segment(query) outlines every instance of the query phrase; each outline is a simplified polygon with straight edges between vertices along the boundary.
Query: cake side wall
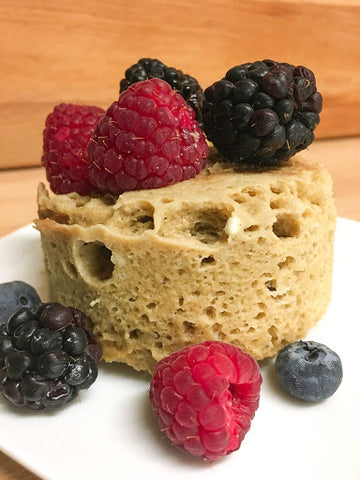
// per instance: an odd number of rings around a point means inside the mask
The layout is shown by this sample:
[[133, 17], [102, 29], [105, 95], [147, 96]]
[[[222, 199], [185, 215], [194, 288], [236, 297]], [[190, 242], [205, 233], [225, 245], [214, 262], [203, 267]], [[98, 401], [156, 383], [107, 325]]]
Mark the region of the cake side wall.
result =
[[[309, 328], [316, 324], [325, 312], [331, 297], [331, 287], [335, 218], [330, 179], [323, 171], [315, 184], [307, 177], [288, 184], [248, 190], [232, 197], [232, 202], [217, 202], [217, 210], [207, 204], [206, 215], [197, 223], [193, 204], [187, 207], [185, 203], [169, 205], [165, 213], [153, 212], [156, 225], [132, 235], [119, 233], [113, 225], [96, 225], [88, 226], [60, 224], [48, 218], [38, 221], [48, 274], [51, 299], [80, 308], [92, 318], [94, 329], [104, 347], [104, 360], [125, 362], [137, 369], [151, 371], [156, 361], [187, 344], [212, 339], [233, 343], [259, 359], [274, 355], [285, 345], [304, 336]], [[149, 215], [141, 217], [146, 228]]]

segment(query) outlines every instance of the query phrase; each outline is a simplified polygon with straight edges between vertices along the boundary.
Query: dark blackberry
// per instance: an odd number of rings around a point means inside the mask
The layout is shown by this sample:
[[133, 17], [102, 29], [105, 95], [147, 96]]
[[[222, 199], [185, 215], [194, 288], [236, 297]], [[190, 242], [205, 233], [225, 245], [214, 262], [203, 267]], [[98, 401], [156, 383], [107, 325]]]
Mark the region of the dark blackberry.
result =
[[298, 152], [308, 147], [314, 139], [314, 131], [320, 120], [319, 114], [322, 109], [322, 95], [317, 91], [315, 77], [312, 71], [305, 67], [276, 62], [271, 60], [264, 60], [232, 67], [222, 80], [216, 82], [205, 90], [203, 113], [204, 130], [208, 138], [214, 145], [228, 160], [253, 166], [268, 167], [279, 165]]
[[127, 89], [130, 85], [137, 82], [154, 78], [159, 78], [169, 83], [171, 87], [181, 95], [189, 106], [193, 108], [196, 114], [196, 119], [202, 127], [202, 110], [204, 98], [204, 94], [202, 89], [196, 79], [187, 74], [185, 74], [180, 70], [167, 66], [157, 59], [146, 58], [142, 58], [135, 64], [128, 68], [125, 72], [125, 78], [120, 81], [120, 93]]
[[80, 390], [88, 389], [97, 377], [97, 366], [102, 355], [101, 348], [90, 331], [85, 328], [86, 318], [85, 314], [75, 308], [63, 306], [57, 303], [45, 303], [33, 308], [23, 307], [12, 315], [0, 328], [0, 385], [4, 398], [14, 405], [38, 410], [46, 408], [55, 408], [61, 406], [75, 398]]

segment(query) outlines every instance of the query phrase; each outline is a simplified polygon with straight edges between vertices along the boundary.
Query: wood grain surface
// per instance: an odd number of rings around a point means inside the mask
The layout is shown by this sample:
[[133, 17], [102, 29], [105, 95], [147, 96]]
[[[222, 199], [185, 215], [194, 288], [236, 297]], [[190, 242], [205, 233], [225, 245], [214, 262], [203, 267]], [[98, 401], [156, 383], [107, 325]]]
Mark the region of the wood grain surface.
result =
[[118, 97], [118, 84], [126, 68], [142, 57], [156, 57], [167, 63], [195, 76], [204, 87], [223, 77], [228, 68], [246, 61], [268, 58], [308, 66], [316, 72], [318, 87], [324, 97], [324, 107], [317, 133], [318, 138], [354, 135], [360, 134], [360, 0], [309, 0], [302, 2], [291, 0], [270, 1], [266, 0], [123, 0], [114, 2], [110, 0], [64, 0], [60, 2], [43, 2], [39, 0], [0, 0], [0, 56], [1, 74], [0, 91], [1, 145], [0, 168], [38, 165], [41, 148], [41, 138], [45, 117], [58, 102], [68, 102], [96, 105], [106, 107]]

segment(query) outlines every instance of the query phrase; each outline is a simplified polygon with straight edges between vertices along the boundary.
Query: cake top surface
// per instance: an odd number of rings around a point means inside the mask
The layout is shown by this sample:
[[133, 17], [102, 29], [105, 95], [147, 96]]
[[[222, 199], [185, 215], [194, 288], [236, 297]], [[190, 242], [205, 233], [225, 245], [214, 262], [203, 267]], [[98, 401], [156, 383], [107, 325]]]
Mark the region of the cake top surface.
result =
[[321, 207], [332, 194], [332, 184], [330, 175], [323, 166], [305, 161], [301, 156], [294, 156], [284, 166], [263, 170], [252, 170], [219, 160], [219, 154], [211, 147], [207, 166], [197, 177], [163, 188], [125, 192], [118, 196], [105, 195], [81, 196], [75, 193], [51, 196], [43, 184], [39, 185], [38, 196], [39, 219], [49, 221], [53, 224], [79, 225], [84, 228], [95, 226], [110, 229], [114, 234], [135, 237], [146, 235], [156, 235], [160, 238], [178, 240], [179, 238], [209, 244], [224, 242], [240, 232], [254, 232], [260, 236], [262, 228], [270, 228], [278, 219], [291, 214], [290, 225], [296, 226], [301, 216], [306, 212]]

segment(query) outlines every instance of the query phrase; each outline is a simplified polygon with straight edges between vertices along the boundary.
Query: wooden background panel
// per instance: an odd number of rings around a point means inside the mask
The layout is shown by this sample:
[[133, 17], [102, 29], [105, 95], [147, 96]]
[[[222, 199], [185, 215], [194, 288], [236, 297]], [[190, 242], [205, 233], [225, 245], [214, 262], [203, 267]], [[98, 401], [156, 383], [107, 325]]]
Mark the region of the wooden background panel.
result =
[[98, 105], [106, 108], [118, 96], [118, 85], [125, 69], [141, 57], [155, 57], [196, 77], [204, 88], [223, 76], [229, 67], [248, 61], [266, 58], [297, 64], [304, 64], [315, 71], [319, 89], [324, 95], [324, 108], [320, 125], [317, 130], [317, 138], [360, 134], [360, 0], [318, 0], [303, 2], [288, 0], [277, 1], [237, 0], [97, 0], [64, 0], [60, 2], [46, 2], [39, 0], [0, 0], [0, 65], [1, 69], [0, 96], [0, 138], [2, 149], [0, 168], [7, 168], [39, 164], [44, 120], [55, 104], [61, 101]]

